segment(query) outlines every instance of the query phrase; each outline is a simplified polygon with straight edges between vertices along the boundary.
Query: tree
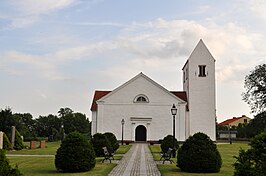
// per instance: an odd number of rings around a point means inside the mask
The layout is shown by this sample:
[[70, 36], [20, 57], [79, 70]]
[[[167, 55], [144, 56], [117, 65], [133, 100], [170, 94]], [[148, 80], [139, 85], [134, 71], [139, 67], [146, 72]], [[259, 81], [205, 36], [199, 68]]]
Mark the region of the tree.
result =
[[48, 137], [53, 136], [50, 138], [49, 139], [53, 140], [55, 135], [56, 136], [59, 132], [61, 127], [61, 120], [55, 115], [49, 114], [51, 115], [45, 116], [41, 116], [37, 119], [36, 120], [36, 129], [38, 136], [43, 137]]
[[252, 112], [256, 112], [260, 113], [261, 112], [266, 111], [266, 64], [263, 64], [256, 66], [254, 70], [250, 72], [250, 74], [245, 77], [244, 87], [246, 88], [246, 93], [245, 91], [242, 95], [245, 102], [246, 101], [251, 107]]
[[73, 110], [67, 107], [65, 108], [60, 108], [60, 110], [58, 112], [58, 116], [60, 117], [64, 117], [65, 116], [73, 113]]
[[264, 112], [262, 112], [258, 114], [253, 118], [255, 119], [251, 119], [251, 120], [246, 127], [247, 128], [246, 132], [247, 130], [247, 136], [249, 137], [253, 137], [258, 134], [259, 134], [264, 131], [266, 131], [266, 111]]
[[237, 160], [234, 164], [235, 170], [234, 175], [237, 176], [265, 176], [266, 170], [266, 132], [262, 132], [262, 133], [256, 136], [252, 139], [250, 144], [251, 148], [246, 151], [245, 152], [242, 148], [239, 152], [239, 156], [235, 157]]
[[72, 132], [74, 133], [71, 133], [65, 138], [61, 144], [60, 148], [57, 150], [55, 158], [55, 164], [56, 168], [60, 171], [67, 172], [84, 172], [90, 170], [95, 167], [95, 154], [91, 144], [85, 136], [77, 132]]
[[11, 107], [10, 109], [9, 107], [5, 109], [1, 109], [0, 114], [0, 131], [2, 131], [6, 133], [6, 134], [10, 134], [11, 132], [11, 128], [12, 126], [16, 126], [17, 122], [16, 122], [15, 118], [13, 118]]
[[29, 113], [17, 113], [13, 114], [13, 116], [19, 122], [19, 126], [17, 123], [16, 128], [24, 138], [24, 139], [29, 138], [36, 137], [36, 135], [37, 135], [35, 130], [36, 120], [34, 120], [32, 115]]
[[78, 112], [76, 113], [69, 113], [61, 117], [62, 122], [64, 126], [64, 130], [66, 134], [68, 134], [76, 131], [84, 134], [87, 133], [87, 134], [90, 133], [90, 123], [88, 119], [87, 120], [86, 115]]

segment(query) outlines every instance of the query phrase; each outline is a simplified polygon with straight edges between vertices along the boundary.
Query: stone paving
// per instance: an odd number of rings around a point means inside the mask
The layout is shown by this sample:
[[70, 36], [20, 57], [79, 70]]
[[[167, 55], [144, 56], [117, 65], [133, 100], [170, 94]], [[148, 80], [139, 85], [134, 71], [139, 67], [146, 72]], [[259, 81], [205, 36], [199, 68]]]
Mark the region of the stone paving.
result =
[[140, 143], [135, 143], [119, 162], [117, 166], [109, 173], [109, 176], [161, 176], [161, 175], [158, 169], [150, 151], [148, 147], [148, 144]]

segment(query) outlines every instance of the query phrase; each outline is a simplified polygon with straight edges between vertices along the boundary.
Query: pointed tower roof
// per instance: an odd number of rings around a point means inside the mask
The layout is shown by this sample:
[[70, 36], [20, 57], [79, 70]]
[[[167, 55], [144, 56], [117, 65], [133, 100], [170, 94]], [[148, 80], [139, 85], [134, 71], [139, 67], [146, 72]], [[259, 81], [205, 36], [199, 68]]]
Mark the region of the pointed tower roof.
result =
[[215, 61], [215, 59], [214, 58], [205, 44], [202, 39], [200, 39], [196, 46], [190, 55], [188, 59], [184, 65], [182, 69], [182, 71], [187, 64], [189, 59], [190, 60], [196, 58], [198, 58], [200, 56], [205, 56], [207, 58], [213, 59], [214, 63]]

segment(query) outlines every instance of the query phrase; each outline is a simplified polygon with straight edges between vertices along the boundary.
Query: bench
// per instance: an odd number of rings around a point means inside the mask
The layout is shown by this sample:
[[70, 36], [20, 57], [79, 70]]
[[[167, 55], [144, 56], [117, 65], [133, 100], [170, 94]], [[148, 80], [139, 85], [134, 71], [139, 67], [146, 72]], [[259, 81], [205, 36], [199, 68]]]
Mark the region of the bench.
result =
[[104, 147], [102, 148], [104, 152], [104, 159], [102, 160], [102, 164], [105, 160], [109, 160], [111, 164], [111, 157], [113, 161], [114, 159], [113, 155], [114, 157], [114, 153], [109, 152], [107, 148], [108, 147]]
[[166, 153], [161, 152], [163, 153], [160, 154], [161, 156], [160, 160], [165, 159], [163, 161], [163, 165], [165, 161], [169, 161], [171, 164], [175, 162], [172, 160], [171, 161], [171, 157], [173, 149], [171, 148], [170, 147]]

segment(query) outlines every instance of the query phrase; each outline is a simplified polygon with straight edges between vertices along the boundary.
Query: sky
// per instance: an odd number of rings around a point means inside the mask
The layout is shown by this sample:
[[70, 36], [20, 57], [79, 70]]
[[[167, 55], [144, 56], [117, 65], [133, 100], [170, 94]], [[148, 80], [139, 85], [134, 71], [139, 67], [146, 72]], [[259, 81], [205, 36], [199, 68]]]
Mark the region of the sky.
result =
[[182, 68], [198, 41], [202, 39], [216, 60], [216, 96], [217, 118], [219, 122], [229, 118], [245, 115], [253, 117], [249, 106], [242, 99], [241, 93], [245, 91], [244, 80], [246, 75], [258, 65], [266, 62], [266, 0], [227, 0], [223, 1], [203, 0], [167, 0], [74, 0], [1, 0], [0, 7], [0, 110], [10, 106], [13, 112], [30, 113], [37, 119], [40, 115], [56, 114], [61, 107], [68, 107], [77, 112], [81, 112], [91, 117], [90, 107], [95, 90], [113, 90], [141, 72], [169, 90], [182, 90]]

